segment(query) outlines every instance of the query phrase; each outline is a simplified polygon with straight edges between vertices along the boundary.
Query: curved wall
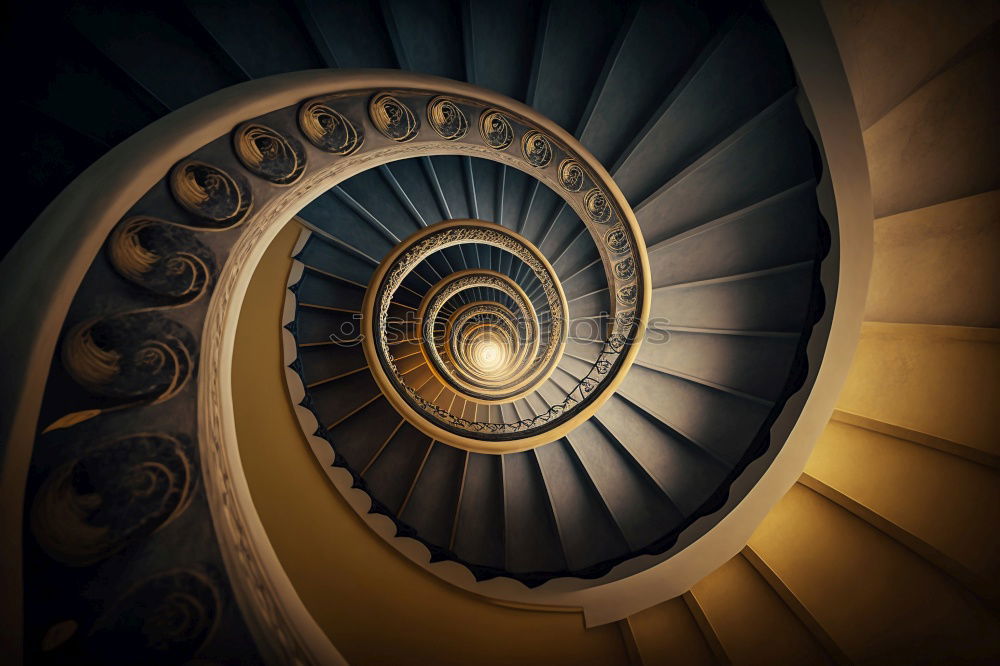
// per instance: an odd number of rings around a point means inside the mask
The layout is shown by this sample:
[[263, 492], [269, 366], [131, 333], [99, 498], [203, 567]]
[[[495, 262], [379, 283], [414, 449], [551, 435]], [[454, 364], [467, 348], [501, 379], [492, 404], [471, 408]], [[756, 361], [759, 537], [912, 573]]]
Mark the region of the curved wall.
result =
[[233, 397], [240, 454], [253, 500], [271, 543], [302, 601], [335, 646], [351, 664], [508, 664], [529, 655], [539, 663], [612, 665], [628, 663], [626, 647], [615, 623], [585, 630], [582, 612], [532, 611], [499, 606], [476, 597], [442, 581], [411, 562], [370, 530], [327, 479], [300, 433], [283, 381], [280, 321], [291, 252], [301, 227], [293, 222], [284, 227], [266, 251], [250, 283], [238, 324], [233, 361]]

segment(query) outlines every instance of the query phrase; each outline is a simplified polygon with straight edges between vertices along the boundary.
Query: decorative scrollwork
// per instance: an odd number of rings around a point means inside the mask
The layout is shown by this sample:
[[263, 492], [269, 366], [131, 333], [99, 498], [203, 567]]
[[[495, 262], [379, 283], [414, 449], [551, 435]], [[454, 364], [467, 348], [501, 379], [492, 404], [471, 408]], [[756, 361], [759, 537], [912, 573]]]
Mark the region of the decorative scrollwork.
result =
[[413, 139], [419, 131], [419, 120], [408, 106], [390, 94], [382, 92], [373, 96], [369, 103], [369, 115], [374, 126], [386, 137], [400, 143], [407, 142]]
[[364, 133], [345, 116], [323, 101], [309, 101], [300, 107], [298, 119], [300, 129], [310, 142], [318, 148], [326, 152], [343, 156], [349, 155], [360, 149], [364, 142]]
[[187, 210], [195, 215], [221, 225], [232, 226], [240, 222], [250, 209], [252, 204], [252, 196], [248, 185], [241, 177], [232, 175], [217, 167], [195, 160], [186, 160], [175, 166], [170, 175], [170, 187], [175, 199]]
[[563, 188], [572, 193], [577, 193], [581, 191], [585, 183], [585, 177], [583, 169], [576, 160], [567, 158], [560, 163], [558, 169], [558, 175], [559, 181]]
[[306, 164], [306, 158], [301, 145], [294, 139], [285, 136], [273, 129], [259, 123], [247, 122], [240, 125], [233, 131], [233, 144], [235, 153], [242, 163], [253, 173], [275, 184], [288, 185], [298, 180], [304, 171]]
[[635, 305], [637, 298], [637, 288], [635, 284], [631, 284], [619, 289], [617, 293], [618, 302], [623, 305], [630, 307]]
[[605, 238], [605, 243], [610, 250], [615, 253], [623, 253], [629, 251], [629, 244], [628, 237], [621, 225], [617, 225], [606, 233]]
[[115, 270], [126, 279], [156, 294], [192, 302], [204, 293], [215, 272], [214, 253], [196, 238], [193, 233], [179, 225], [152, 218], [139, 216], [126, 219], [117, 226], [109, 238], [106, 247], [108, 258]]
[[467, 134], [469, 126], [468, 118], [462, 109], [452, 100], [444, 97], [435, 97], [427, 104], [427, 116], [429, 124], [442, 138], [451, 141], [459, 140]]
[[47, 427], [45, 432], [55, 429], [69, 427], [103, 413], [142, 403], [158, 403], [170, 399], [187, 384], [194, 370], [196, 346], [192, 335], [182, 324], [152, 311], [138, 311], [87, 320], [69, 330], [65, 335], [62, 344], [62, 364], [72, 378], [88, 391], [96, 395], [130, 402], [103, 409], [91, 409], [66, 415]]
[[616, 315], [616, 325], [622, 330], [629, 330], [635, 319], [635, 310], [621, 310]]
[[55, 469], [42, 484], [32, 504], [30, 526], [37, 542], [50, 557], [68, 566], [85, 566], [104, 559], [134, 540], [145, 536], [169, 523], [184, 511], [190, 502], [197, 475], [193, 468], [188, 446], [176, 437], [158, 433], [142, 433], [124, 437], [97, 447]]
[[545, 135], [537, 131], [533, 130], [525, 133], [522, 139], [521, 145], [523, 154], [528, 163], [537, 168], [542, 168], [548, 166], [552, 159], [553, 155], [553, 148], [551, 142]]
[[630, 256], [614, 264], [614, 273], [617, 278], [624, 281], [631, 280], [635, 274], [635, 264], [633, 258]]
[[602, 224], [610, 223], [614, 218], [614, 212], [605, 194], [599, 188], [595, 188], [588, 191], [584, 197], [584, 206], [587, 213], [592, 221]]
[[123, 655], [131, 663], [159, 665], [187, 663], [208, 641], [216, 629], [222, 609], [222, 601], [216, 581], [204, 572], [194, 569], [186, 568], [164, 572], [145, 579], [132, 587], [99, 618], [88, 640], [99, 659], [98, 663], [123, 663]]
[[502, 113], [494, 109], [488, 109], [481, 114], [479, 125], [480, 133], [486, 145], [496, 150], [504, 150], [513, 142], [514, 130], [508, 118]]

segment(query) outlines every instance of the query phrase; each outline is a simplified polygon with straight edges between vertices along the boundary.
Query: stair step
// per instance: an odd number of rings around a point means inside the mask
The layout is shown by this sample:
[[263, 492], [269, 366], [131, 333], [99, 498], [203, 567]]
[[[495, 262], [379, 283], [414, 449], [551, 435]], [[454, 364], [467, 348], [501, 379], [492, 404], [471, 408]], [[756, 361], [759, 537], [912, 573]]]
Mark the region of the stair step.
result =
[[318, 28], [322, 33], [339, 67], [348, 68], [368, 67], [383, 68], [394, 68], [398, 66], [380, 11], [376, 3], [362, 3], [344, 2], [330, 3], [309, 1], [302, 3], [307, 5], [313, 16]]
[[829, 654], [766, 581], [742, 555], [738, 555], [697, 583], [689, 593], [700, 609], [727, 661], [733, 664], [829, 664]]
[[1000, 190], [993, 191], [882, 218], [874, 224], [872, 269], [865, 311], [865, 320], [898, 323], [915, 323], [990, 328], [1000, 328], [1000, 307], [995, 298], [982, 298], [983, 294], [990, 294], [1000, 281], [1000, 264], [995, 260], [1000, 246]]
[[[357, 339], [360, 334], [360, 318], [358, 314], [341, 310], [333, 310], [308, 306], [297, 302], [297, 314], [295, 322], [296, 338], [301, 346], [352, 340]], [[354, 349], [357, 345], [343, 346], [344, 351]]]
[[307, 270], [298, 285], [296, 294], [301, 302], [317, 305], [324, 305], [354, 311], [361, 311], [365, 288], [341, 279], [312, 270]]
[[[751, 445], [770, 410], [769, 406], [765, 406], [668, 375], [638, 366], [634, 366], [619, 387], [619, 393], [658, 418], [672, 428], [691, 438], [731, 465], [736, 465]], [[710, 417], [718, 414], [727, 414], [725, 419]]]
[[320, 230], [372, 258], [377, 262], [395, 245], [381, 230], [362, 218], [339, 197], [332, 192], [327, 192], [315, 199], [301, 211], [300, 216]]
[[628, 621], [635, 639], [641, 661], [645, 665], [679, 663], [689, 666], [718, 666], [716, 659], [688, 607], [682, 598], [678, 597], [647, 609], [629, 617]]
[[505, 562], [505, 540], [503, 476], [500, 457], [486, 454], [469, 453], [455, 533], [453, 549], [460, 558], [473, 564], [503, 569]]
[[995, 379], [1000, 373], [1000, 337], [995, 329], [989, 329], [866, 322], [844, 387], [838, 400], [837, 409], [877, 421], [888, 423], [977, 450], [994, 459], [1000, 452], [1000, 440], [997, 436], [997, 420], [985, 417], [994, 413], [1000, 397]]
[[337, 454], [341, 455], [355, 472], [360, 473], [374, 457], [376, 453], [401, 426], [403, 422], [387, 400], [380, 398], [364, 407], [342, 422], [329, 433], [329, 438]]
[[405, 0], [386, 0], [381, 6], [386, 28], [390, 36], [401, 68], [464, 81], [465, 74], [461, 35], [462, 36], [461, 13], [453, 10], [449, 3], [435, 3], [424, 6], [416, 5]]
[[[995, 64], [1000, 56], [1000, 40], [996, 36], [995, 22], [991, 35], [989, 29], [963, 56], [922, 85], [862, 133], [866, 149], [875, 217], [880, 218], [994, 190], [1000, 186], [995, 167], [996, 141], [983, 139], [994, 135], [996, 119], [1000, 114], [1000, 100], [994, 95], [983, 95], [979, 92], [993, 88]], [[916, 141], [923, 149], [915, 155], [910, 148]], [[942, 169], [940, 165], [948, 163], [950, 168]], [[955, 155], [962, 155], [962, 160], [954, 160]]]
[[[651, 270], [655, 275], [653, 286], [658, 287], [745, 273], [815, 259], [819, 226], [814, 181], [810, 179], [779, 194], [765, 199], [735, 213], [727, 215], [648, 247]], [[811, 218], [817, 221], [813, 226], [805, 222]]]
[[[175, 12], [160, 13], [143, 11], [137, 5], [104, 5], [100, 13], [81, 11], [82, 7], [73, 8], [68, 16], [73, 25], [107, 56], [166, 105], [170, 109], [176, 109], [218, 90], [238, 82], [230, 71], [184, 29], [183, 22], [178, 20]], [[169, 54], [171, 65], [187, 76], [165, 76], [163, 65], [165, 54]], [[138, 40], [133, 37], [140, 33], [146, 38]]]
[[548, 13], [543, 19], [546, 27], [537, 64], [537, 75], [533, 82], [534, 94], [527, 103], [562, 127], [571, 129], [576, 127], [603, 66], [604, 58], [615, 38], [625, 14], [624, 7], [614, 3], [591, 3], [584, 12], [576, 4], [567, 2], [552, 2], [547, 5]]
[[637, 551], [649, 545], [665, 534], [683, 518], [667, 497], [638, 466], [631, 462], [626, 451], [603, 430], [590, 421], [586, 421], [569, 433], [567, 438], [633, 551]]
[[795, 485], [771, 511], [750, 538], [749, 547], [778, 576], [851, 662], [866, 662], [890, 655], [899, 663], [938, 659], [948, 661], [982, 658], [992, 652], [989, 635], [996, 635], [996, 622], [947, 577], [910, 550], [832, 502], [800, 485]]
[[302, 249], [295, 257], [304, 264], [314, 270], [338, 276], [353, 283], [367, 286], [375, 267], [365, 259], [325, 240], [318, 234], [312, 234]]
[[1000, 521], [1000, 485], [995, 470], [931, 448], [831, 420], [818, 441], [800, 482], [880, 529], [961, 581], [973, 592], [987, 597], [1000, 598], [1000, 573], [995, 565], [1000, 555], [1000, 539], [991, 526]]
[[420, 222], [412, 217], [408, 209], [396, 196], [386, 182], [379, 169], [370, 169], [354, 176], [332, 189], [334, 194], [364, 220], [377, 229], [394, 245], [422, 228]]
[[647, 334], [636, 360], [641, 365], [699, 379], [721, 387], [730, 387], [740, 392], [768, 400], [776, 399], [784, 388], [798, 343], [795, 339], [720, 335], [707, 335], [687, 332], [650, 330]]
[[422, 471], [413, 488], [406, 506], [405, 515], [400, 517], [406, 524], [414, 528], [419, 536], [426, 541], [447, 548], [450, 539], [466, 457], [466, 453], [457, 448], [437, 443], [430, 451]]
[[[708, 21], [698, 12], [680, 3], [637, 3], [623, 22], [615, 43], [608, 53], [600, 81], [595, 86], [581, 122], [575, 133], [582, 143], [603, 163], [612, 164], [642, 128], [662, 100], [663, 91], [671, 89], [687, 70], [707, 40], [711, 29]], [[672, 34], [673, 38], [665, 43], [663, 34]]]
[[[582, 298], [584, 295], [606, 291], [607, 287], [607, 277], [602, 264], [594, 264], [590, 270], [584, 271], [575, 275], [573, 280], [563, 283], [564, 294], [569, 302], [575, 299]], [[588, 236], [588, 240], [592, 249], [593, 245]]]
[[535, 452], [529, 451], [502, 456], [504, 476], [506, 568], [515, 573], [565, 571], [567, 566], [548, 495]]
[[285, 72], [312, 69], [325, 66], [313, 50], [307, 47], [311, 40], [284, 5], [275, 6], [260, 4], [244, 7], [242, 12], [234, 13], [226, 5], [204, 2], [184, 3], [189, 10], [218, 43], [252, 79]]
[[415, 428], [407, 423], [396, 432], [363, 474], [364, 479], [373, 498], [381, 504], [389, 511], [397, 515], [400, 510], [412, 484], [423, 464], [426, 455], [432, 443], [431, 439]]
[[[81, 136], [110, 148], [150, 124], [163, 114], [162, 108], [150, 103], [147, 96], [130, 84], [121, 71], [98, 50], [69, 29], [59, 27], [59, 23], [45, 25], [51, 39], [64, 41], [77, 47], [73, 53], [53, 48], [40, 50], [31, 71], [47, 71], [48, 77], [27, 77], [19, 81], [18, 97], [25, 106], [52, 119]], [[88, 98], [101, 100], [100, 104], [67, 103], [66, 100], [74, 101]]]
[[793, 93], [785, 93], [752, 120], [696, 160], [634, 206], [635, 213], [647, 242], [655, 244], [673, 235], [685, 232], [708, 221], [740, 210], [816, 176], [811, 139], [804, 125]]
[[801, 330], [805, 324], [805, 314], [812, 295], [812, 265], [776, 274], [752, 277], [739, 281], [688, 287], [652, 293], [651, 318], [667, 321], [669, 327], [704, 328], [792, 332]]
[[900, 426], [838, 409], [834, 409], [831, 421], [842, 423], [935, 449], [989, 467], [996, 469], [1000, 468], [1000, 456], [990, 454], [979, 449], [971, 447]]
[[367, 403], [375, 396], [379, 396], [379, 390], [370, 372], [358, 372], [346, 376], [333, 382], [317, 385], [309, 390], [309, 396], [312, 407], [319, 417], [322, 424], [329, 428]]
[[570, 570], [579, 571], [626, 551], [628, 547], [595, 488], [589, 481], [570, 445], [564, 440], [559, 440], [536, 450], [538, 458], [553, 505], [554, 513]]
[[703, 51], [636, 137], [632, 145], [610, 170], [630, 202], [634, 205], [645, 199], [672, 176], [794, 86], [794, 76], [778, 31], [769, 19], [754, 12], [724, 26]]
[[666, 429], [654, 418], [617, 395], [607, 401], [597, 413], [596, 419], [626, 450], [667, 496], [683, 517], [691, 516], [703, 505], [712, 491], [726, 475], [727, 469], [701, 449]]

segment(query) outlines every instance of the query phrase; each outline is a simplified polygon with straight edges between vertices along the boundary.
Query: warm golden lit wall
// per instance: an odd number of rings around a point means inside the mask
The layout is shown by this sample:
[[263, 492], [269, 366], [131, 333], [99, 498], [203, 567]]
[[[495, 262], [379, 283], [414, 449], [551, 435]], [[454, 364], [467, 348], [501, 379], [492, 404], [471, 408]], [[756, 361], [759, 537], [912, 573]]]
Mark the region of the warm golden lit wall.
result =
[[233, 395], [239, 447], [251, 493], [262, 522], [282, 564], [310, 613], [351, 665], [378, 664], [512, 664], [529, 657], [531, 664], [590, 664], [608, 666], [627, 663], [626, 647], [615, 623], [585, 631], [581, 614], [516, 610], [487, 603], [442, 582], [405, 559], [366, 526], [331, 485], [302, 436], [288, 400], [281, 367], [280, 318], [292, 248], [301, 228], [293, 222], [276, 237], [252, 279], [239, 321], [233, 360]]

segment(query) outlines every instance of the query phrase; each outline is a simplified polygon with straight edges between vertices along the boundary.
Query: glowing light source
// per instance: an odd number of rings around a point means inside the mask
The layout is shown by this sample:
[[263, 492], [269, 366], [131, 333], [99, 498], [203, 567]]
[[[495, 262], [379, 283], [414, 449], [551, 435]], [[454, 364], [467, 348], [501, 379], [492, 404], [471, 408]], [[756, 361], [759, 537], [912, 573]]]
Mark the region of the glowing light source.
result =
[[499, 344], [495, 340], [487, 338], [476, 345], [473, 354], [473, 358], [480, 371], [487, 372], [492, 372], [498, 370], [503, 364], [505, 356]]

